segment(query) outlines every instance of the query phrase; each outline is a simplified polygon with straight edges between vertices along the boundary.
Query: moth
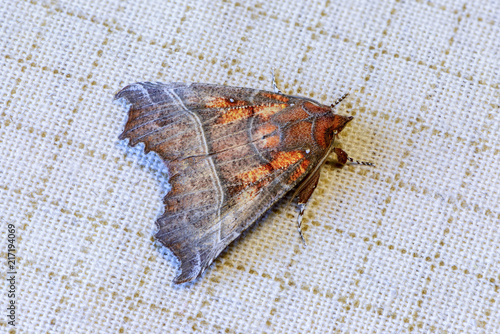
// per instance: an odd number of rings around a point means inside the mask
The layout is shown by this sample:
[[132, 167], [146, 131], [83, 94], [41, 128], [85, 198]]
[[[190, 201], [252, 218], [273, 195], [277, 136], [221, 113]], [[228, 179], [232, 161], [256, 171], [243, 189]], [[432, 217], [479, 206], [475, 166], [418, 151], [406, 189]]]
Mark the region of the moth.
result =
[[120, 139], [128, 138], [130, 147], [143, 142], [145, 153], [152, 151], [159, 155], [169, 170], [171, 189], [164, 198], [165, 211], [156, 222], [158, 229], [155, 237], [180, 260], [180, 272], [173, 281], [177, 284], [191, 281], [199, 277], [220, 253], [236, 238], [259, 218], [276, 202], [294, 188], [300, 209], [299, 224], [306, 204], [317, 186], [321, 168], [327, 158], [332, 152], [336, 153], [339, 163], [344, 164], [349, 160], [354, 161], [342, 150], [333, 146], [335, 138], [354, 117], [335, 114], [334, 109], [345, 95], [330, 106], [321, 104], [308, 98], [285, 95], [277, 90], [270, 91], [201, 83], [163, 83], [139, 82], [127, 86], [116, 94], [115, 100], [123, 99], [128, 108], [128, 119]]

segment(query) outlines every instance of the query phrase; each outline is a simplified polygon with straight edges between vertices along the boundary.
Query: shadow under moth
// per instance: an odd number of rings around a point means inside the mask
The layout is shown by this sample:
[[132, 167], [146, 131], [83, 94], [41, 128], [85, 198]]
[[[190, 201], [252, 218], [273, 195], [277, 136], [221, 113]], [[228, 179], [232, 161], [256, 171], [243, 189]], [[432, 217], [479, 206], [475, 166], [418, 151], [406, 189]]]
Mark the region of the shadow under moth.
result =
[[171, 189], [164, 199], [165, 210], [156, 223], [159, 230], [155, 237], [181, 261], [180, 272], [173, 281], [177, 284], [192, 281], [201, 275], [219, 254], [236, 238], [259, 218], [276, 202], [294, 188], [293, 198], [297, 197], [300, 210], [299, 225], [306, 205], [318, 182], [321, 167], [332, 152], [336, 153], [339, 163], [344, 164], [351, 160], [343, 150], [334, 147], [334, 139], [353, 117], [334, 114], [334, 108], [346, 95], [330, 106], [321, 104], [311, 99], [286, 95], [278, 91], [276, 87], [274, 92], [254, 89], [201, 83], [162, 83], [140, 82], [126, 86], [114, 97], [128, 106], [128, 119], [120, 139], [129, 139], [129, 145], [134, 146], [142, 141], [146, 153], [153, 151], [159, 155], [169, 169]]

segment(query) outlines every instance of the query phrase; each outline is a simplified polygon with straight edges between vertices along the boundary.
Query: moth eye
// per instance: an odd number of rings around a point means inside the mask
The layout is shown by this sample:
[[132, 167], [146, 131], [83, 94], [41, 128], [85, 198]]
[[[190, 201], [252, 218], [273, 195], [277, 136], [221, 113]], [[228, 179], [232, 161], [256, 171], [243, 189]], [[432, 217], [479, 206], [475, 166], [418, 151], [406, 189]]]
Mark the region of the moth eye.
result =
[[230, 98], [229, 100], [232, 104], [234, 101], [234, 99]]
[[310, 153], [310, 149], [309, 148], [305, 150], [305, 153], [308, 154]]
[[338, 130], [334, 130], [333, 133], [335, 135], [339, 134], [338, 133]]

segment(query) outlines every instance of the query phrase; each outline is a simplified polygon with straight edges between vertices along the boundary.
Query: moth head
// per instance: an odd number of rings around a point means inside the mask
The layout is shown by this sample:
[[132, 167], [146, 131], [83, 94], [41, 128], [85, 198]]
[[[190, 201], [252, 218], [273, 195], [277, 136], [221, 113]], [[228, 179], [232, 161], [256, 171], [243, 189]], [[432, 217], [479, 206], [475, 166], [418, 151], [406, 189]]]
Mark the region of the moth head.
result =
[[335, 101], [330, 107], [333, 115], [334, 115], [332, 130], [335, 136], [339, 134], [343, 129], [347, 123], [351, 121], [354, 118], [351, 116], [343, 116], [335, 114], [334, 111], [335, 107], [346, 98], [349, 94], [350, 93], [346, 93]]
[[344, 116], [336, 114], [334, 114], [334, 116], [332, 124], [332, 129], [333, 135], [338, 135], [344, 128], [353, 118], [353, 116]]

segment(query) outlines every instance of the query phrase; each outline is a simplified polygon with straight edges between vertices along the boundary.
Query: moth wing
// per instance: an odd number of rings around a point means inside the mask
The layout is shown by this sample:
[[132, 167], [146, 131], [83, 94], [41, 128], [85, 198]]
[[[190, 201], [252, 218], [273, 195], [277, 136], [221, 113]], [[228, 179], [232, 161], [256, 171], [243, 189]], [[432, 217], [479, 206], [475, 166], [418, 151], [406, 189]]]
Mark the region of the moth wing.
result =
[[[156, 236], [161, 243], [170, 249], [181, 262], [181, 273], [174, 279], [174, 283], [188, 282], [198, 277], [226, 247], [278, 200], [297, 184], [310, 170], [310, 164], [299, 151], [283, 152], [272, 161], [282, 168], [274, 168], [272, 163], [265, 163], [266, 142], [270, 137], [256, 130], [253, 134], [249, 131], [257, 120], [262, 120], [257, 107], [265, 105], [264, 112], [277, 112], [286, 108], [287, 104], [269, 97], [259, 95], [257, 90], [204, 84], [162, 83], [137, 83], [126, 87], [116, 95], [116, 99], [124, 98], [129, 106], [129, 117], [120, 139], [129, 138], [132, 146], [144, 142], [146, 152], [154, 151], [161, 157], [169, 168], [172, 190], [164, 197], [165, 213], [156, 221], [159, 230]], [[261, 128], [270, 127], [266, 122], [261, 122]]]
[[[181, 273], [175, 278], [174, 283], [181, 283], [190, 281], [198, 277], [228, 245], [261, 216], [278, 200], [286, 194], [296, 183], [289, 184], [290, 176], [299, 173], [304, 173], [299, 163], [284, 170], [276, 171], [269, 175], [273, 180], [264, 187], [252, 186], [245, 188], [233, 196], [226, 198], [220, 208], [213, 201], [211, 196], [202, 197], [206, 204], [192, 204], [180, 205], [182, 198], [186, 196], [188, 192], [184, 190], [177, 195], [172, 191], [165, 197], [165, 212], [157, 221], [159, 230], [155, 237], [171, 250], [181, 262]], [[209, 177], [203, 173], [199, 173], [197, 166], [190, 166], [192, 173], [188, 172], [181, 174], [178, 181], [171, 181], [173, 191], [178, 186], [195, 177]], [[196, 189], [198, 196], [201, 191]]]

